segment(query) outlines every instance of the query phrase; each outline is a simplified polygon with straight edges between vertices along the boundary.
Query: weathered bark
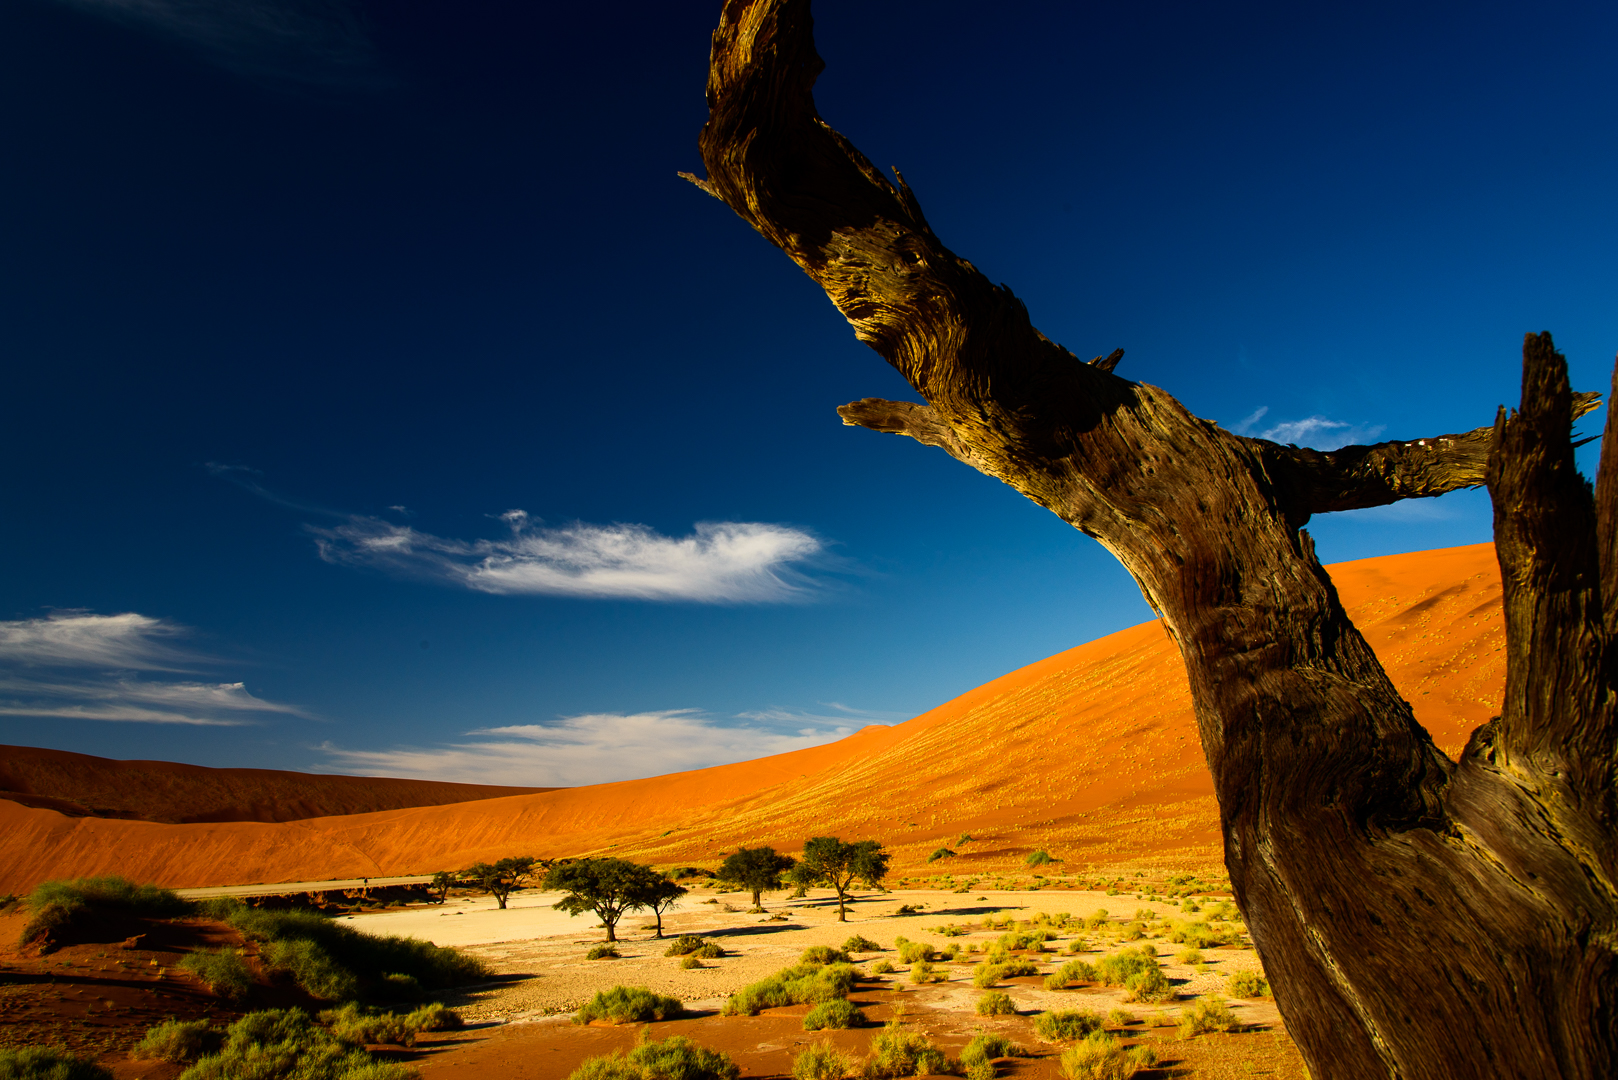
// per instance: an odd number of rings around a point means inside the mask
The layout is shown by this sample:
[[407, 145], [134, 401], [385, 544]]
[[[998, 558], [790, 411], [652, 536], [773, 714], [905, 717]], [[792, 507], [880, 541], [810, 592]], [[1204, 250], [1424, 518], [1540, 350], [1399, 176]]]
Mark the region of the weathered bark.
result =
[[[1086, 364], [1035, 330], [1022, 303], [941, 244], [902, 177], [894, 184], [817, 115], [810, 90], [820, 69], [806, 0], [727, 0], [712, 46], [702, 188], [727, 204], [817, 281], [862, 339], [901, 372], [927, 403], [864, 400], [840, 408], [845, 423], [911, 436], [1009, 484], [1108, 547], [1132, 574], [1182, 651], [1219, 803], [1230, 878], [1284, 1015], [1314, 1074], [1321, 1077], [1608, 1076], [1615, 1070], [1615, 970], [1613, 633], [1618, 614], [1618, 482], [1605, 467], [1596, 507], [1573, 466], [1569, 423], [1594, 402], [1568, 390], [1565, 365], [1545, 335], [1528, 339], [1521, 412], [1471, 433], [1324, 453], [1235, 436], [1193, 415], [1163, 390], [1113, 375], [1120, 351]], [[1457, 765], [1435, 748], [1345, 613], [1302, 525], [1313, 515], [1474, 487], [1488, 480], [1495, 503], [1510, 649], [1505, 715], [1477, 732]], [[1602, 460], [1618, 452], [1610, 418]]]

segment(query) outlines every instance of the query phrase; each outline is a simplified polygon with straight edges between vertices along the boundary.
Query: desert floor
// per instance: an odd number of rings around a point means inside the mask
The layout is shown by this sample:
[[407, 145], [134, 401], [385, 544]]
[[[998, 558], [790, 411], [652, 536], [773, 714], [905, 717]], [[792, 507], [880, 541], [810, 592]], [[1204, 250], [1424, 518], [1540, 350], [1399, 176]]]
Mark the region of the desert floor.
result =
[[[412, 1054], [426, 1080], [478, 1077], [563, 1078], [587, 1057], [633, 1046], [643, 1027], [576, 1026], [570, 1014], [597, 991], [619, 984], [644, 987], [682, 999], [689, 1016], [648, 1026], [656, 1039], [679, 1033], [731, 1054], [747, 1077], [789, 1077], [793, 1057], [812, 1041], [829, 1041], [863, 1058], [873, 1031], [897, 1013], [953, 1054], [978, 1030], [1005, 1033], [1030, 1051], [1031, 1057], [1002, 1063], [1001, 1076], [1059, 1077], [1057, 1057], [1066, 1044], [1043, 1043], [1033, 1032], [1032, 1015], [1050, 1009], [1127, 1010], [1140, 1019], [1118, 1031], [1126, 1039], [1153, 1043], [1161, 1066], [1146, 1077], [1305, 1077], [1303, 1064], [1270, 999], [1230, 1002], [1246, 1031], [1179, 1040], [1171, 1020], [1198, 998], [1223, 991], [1227, 972], [1260, 967], [1250, 947], [1207, 949], [1201, 973], [1175, 959], [1182, 947], [1151, 936], [1181, 999], [1161, 1006], [1128, 1004], [1123, 989], [1089, 988], [1046, 991], [1041, 976], [1069, 958], [1064, 948], [1076, 936], [1086, 942], [1090, 960], [1118, 947], [1116, 929], [1065, 933], [1042, 958], [1041, 974], [1000, 984], [1020, 1009], [1017, 1017], [978, 1017], [971, 963], [938, 963], [947, 981], [916, 987], [893, 951], [898, 936], [935, 945], [988, 946], [1001, 932], [982, 929], [984, 917], [1031, 919], [1039, 912], [1087, 917], [1104, 908], [1114, 919], [1150, 908], [1158, 919], [1190, 919], [1177, 905], [1086, 891], [976, 892], [901, 891], [857, 897], [840, 923], [834, 898], [822, 891], [800, 901], [766, 897], [767, 915], [747, 914], [748, 897], [694, 890], [680, 909], [664, 917], [664, 935], [701, 934], [734, 954], [684, 971], [645, 918], [628, 917], [620, 925], [619, 959], [586, 960], [585, 953], [604, 938], [593, 917], [568, 919], [548, 907], [554, 898], [539, 892], [515, 896], [505, 912], [485, 898], [402, 912], [353, 916], [350, 925], [380, 933], [412, 933], [480, 955], [510, 980], [452, 1000], [472, 1026]], [[859, 933], [885, 950], [856, 956], [864, 970], [885, 959], [897, 969], [852, 995], [872, 1022], [863, 1030], [809, 1033], [801, 1029], [805, 1006], [771, 1010], [756, 1018], [718, 1016], [725, 995], [797, 961], [805, 947], [840, 944]], [[950, 938], [935, 928], [971, 923], [971, 933]], [[900, 915], [905, 904], [919, 911]]]

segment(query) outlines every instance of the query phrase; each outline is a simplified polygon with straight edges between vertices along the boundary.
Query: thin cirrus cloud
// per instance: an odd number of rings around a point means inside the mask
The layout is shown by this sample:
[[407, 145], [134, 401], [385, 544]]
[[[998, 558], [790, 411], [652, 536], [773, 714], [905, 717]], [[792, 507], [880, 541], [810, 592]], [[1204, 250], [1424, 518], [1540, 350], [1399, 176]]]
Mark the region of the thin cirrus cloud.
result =
[[390, 84], [359, 10], [346, 0], [60, 0], [71, 7], [180, 42], [218, 66], [255, 81], [335, 87], [379, 88]]
[[0, 716], [201, 726], [241, 726], [271, 713], [307, 717], [299, 708], [255, 697], [242, 682], [214, 682], [171, 675], [192, 675], [216, 662], [179, 644], [189, 631], [174, 622], [134, 613], [104, 615], [68, 610], [40, 618], [0, 622]]
[[1380, 435], [1384, 429], [1383, 425], [1355, 425], [1318, 415], [1310, 416], [1300, 420], [1280, 422], [1266, 428], [1255, 430], [1268, 414], [1268, 406], [1261, 406], [1230, 429], [1236, 434], [1263, 439], [1279, 443], [1310, 447], [1321, 450], [1334, 450], [1349, 445], [1364, 444]]
[[602, 713], [568, 717], [555, 724], [524, 724], [476, 729], [465, 733], [467, 740], [439, 747], [408, 747], [375, 751], [343, 749], [329, 744], [322, 747], [330, 768], [346, 772], [460, 782], [546, 787], [575, 786], [615, 782], [715, 766], [799, 750], [843, 738], [854, 731], [848, 724], [806, 726], [794, 731], [781, 731], [758, 725], [725, 726], [691, 708], [624, 714]]
[[334, 527], [309, 526], [322, 558], [331, 563], [372, 568], [402, 576], [432, 579], [487, 593], [721, 603], [784, 602], [806, 597], [809, 582], [797, 567], [823, 550], [821, 542], [807, 532], [781, 525], [740, 522], [698, 523], [687, 537], [670, 537], [638, 524], [593, 525], [581, 523], [555, 529], [534, 527], [525, 511], [515, 510], [501, 515], [511, 532], [505, 539], [468, 541], [448, 539], [374, 517], [354, 516]]

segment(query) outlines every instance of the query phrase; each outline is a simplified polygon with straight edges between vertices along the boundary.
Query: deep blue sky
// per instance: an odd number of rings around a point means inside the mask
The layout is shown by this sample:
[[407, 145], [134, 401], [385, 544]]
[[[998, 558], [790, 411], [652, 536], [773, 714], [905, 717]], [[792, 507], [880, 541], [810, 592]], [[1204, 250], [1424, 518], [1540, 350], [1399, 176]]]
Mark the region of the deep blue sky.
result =
[[[840, 425], [834, 406], [863, 396], [914, 397], [799, 271], [722, 206], [674, 176], [694, 169], [714, 2], [591, 5], [240, 0], [13, 0], [0, 6], [0, 566], [0, 741], [205, 764], [353, 770], [518, 783], [569, 783], [651, 773], [787, 748], [869, 722], [901, 721], [1014, 668], [1151, 616], [1132, 583], [1105, 552], [1038, 507], [932, 449]], [[1039, 328], [1084, 356], [1126, 348], [1120, 374], [1159, 385], [1225, 426], [1321, 446], [1471, 429], [1517, 396], [1522, 333], [1551, 329], [1581, 388], [1605, 390], [1618, 337], [1618, 9], [1609, 4], [983, 4], [820, 0], [821, 113], [880, 164], [902, 168], [943, 240], [1024, 298]], [[1313, 523], [1327, 561], [1488, 539], [1487, 497], [1467, 493]], [[581, 559], [619, 560], [581, 585]]]

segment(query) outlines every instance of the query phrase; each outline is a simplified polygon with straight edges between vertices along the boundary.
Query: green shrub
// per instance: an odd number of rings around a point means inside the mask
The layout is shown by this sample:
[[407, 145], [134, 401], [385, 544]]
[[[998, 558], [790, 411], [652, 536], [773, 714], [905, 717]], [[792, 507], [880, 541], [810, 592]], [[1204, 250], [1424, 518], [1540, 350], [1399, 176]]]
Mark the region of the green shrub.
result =
[[1038, 849], [1026, 857], [1025, 864], [1031, 867], [1048, 864], [1052, 862], [1057, 861], [1048, 852], [1043, 849]]
[[979, 997], [976, 1006], [976, 1012], [980, 1015], [992, 1016], [1005, 1015], [1015, 1015], [1017, 1011], [1014, 1003], [1006, 992], [995, 990], [990, 990]]
[[609, 958], [614, 959], [620, 958], [620, 955], [614, 946], [607, 944], [601, 944], [591, 948], [587, 954], [586, 959], [591, 960], [605, 959]]
[[1186, 1039], [1213, 1031], [1229, 1032], [1238, 1029], [1239, 1023], [1223, 998], [1211, 996], [1197, 1002], [1195, 1006], [1182, 1013], [1178, 1026], [1179, 1038]]
[[423, 995], [422, 987], [414, 976], [400, 973], [386, 973], [373, 989], [373, 995], [384, 1000], [395, 1001], [408, 1001], [419, 1000]]
[[459, 1014], [440, 1003], [431, 1003], [420, 1007], [407, 1014], [406, 1021], [414, 1030], [431, 1032], [457, 1030], [463, 1026], [463, 1020]]
[[872, 1055], [866, 1064], [866, 1076], [873, 1078], [895, 1078], [944, 1074], [950, 1072], [948, 1056], [923, 1033], [904, 1029], [891, 1022], [884, 1029], [873, 1037], [871, 1043]]
[[1192, 966], [1198, 965], [1204, 963], [1204, 956], [1197, 948], [1185, 948], [1177, 955], [1176, 960], [1183, 965]]
[[620, 985], [598, 993], [574, 1016], [574, 1024], [585, 1024], [598, 1020], [606, 1020], [615, 1023], [629, 1023], [661, 1020], [680, 1015], [684, 1009], [677, 999], [656, 994], [644, 987], [627, 987]]
[[359, 994], [359, 980], [352, 972], [335, 961], [318, 942], [310, 939], [284, 939], [267, 941], [261, 945], [260, 955], [263, 962], [272, 970], [288, 972], [297, 984], [312, 996], [320, 999], [338, 1001], [354, 998]]
[[812, 1004], [846, 997], [852, 991], [855, 979], [854, 969], [848, 964], [817, 965], [809, 964], [786, 969], [737, 991], [726, 1000], [722, 1008], [722, 1015], [756, 1015], [765, 1009], [805, 1003]]
[[694, 953], [709, 946], [708, 942], [701, 936], [687, 934], [676, 938], [669, 946], [663, 955], [670, 957], [682, 956]]
[[911, 966], [909, 978], [912, 983], [920, 985], [944, 981], [948, 978], [946, 974], [936, 971], [929, 961], [918, 961]]
[[1114, 1008], [1107, 1014], [1107, 1020], [1110, 1024], [1120, 1027], [1131, 1025], [1139, 1022], [1139, 1018], [1133, 1013], [1121, 1008]]
[[218, 996], [231, 1001], [238, 1001], [244, 997], [253, 984], [253, 975], [238, 950], [226, 948], [213, 952], [192, 952], [183, 957], [179, 963], [181, 968], [194, 974]]
[[1270, 996], [1270, 988], [1266, 978], [1250, 970], [1232, 972], [1228, 978], [1228, 991], [1232, 997], [1247, 999]]
[[1007, 963], [1010, 959], [1010, 955], [1003, 945], [994, 942], [989, 948], [986, 955], [986, 962], [993, 964]]
[[1000, 965], [1002, 978], [1011, 978], [1035, 975], [1039, 974], [1038, 964], [1028, 961], [1013, 960]]
[[1124, 986], [1129, 978], [1141, 972], [1158, 966], [1156, 959], [1140, 948], [1126, 948], [1117, 953], [1104, 957], [1095, 962], [1094, 967], [1097, 979], [1107, 986]]
[[217, 1052], [224, 1041], [224, 1032], [205, 1021], [189, 1021], [169, 1020], [150, 1028], [142, 1039], [130, 1052], [136, 1059], [156, 1059], [178, 1064], [190, 1063], [208, 1054]]
[[956, 852], [946, 847], [940, 847], [930, 854], [926, 861], [929, 863], [942, 859], [951, 858], [958, 856]]
[[848, 939], [842, 947], [845, 952], [851, 954], [858, 952], [874, 952], [881, 951], [881, 947], [877, 943], [857, 934]]
[[1174, 923], [1170, 931], [1169, 937], [1172, 942], [1183, 943], [1192, 948], [1204, 949], [1228, 944], [1231, 936], [1227, 930], [1213, 927], [1204, 921]]
[[1070, 1080], [1126, 1080], [1142, 1070], [1149, 1069], [1156, 1063], [1156, 1053], [1146, 1044], [1125, 1049], [1111, 1035], [1099, 1034], [1085, 1039], [1062, 1053], [1060, 1063], [1062, 1075]]
[[993, 1059], [1023, 1055], [1023, 1050], [1001, 1035], [981, 1033], [974, 1036], [961, 1051], [959, 1060], [965, 1068], [968, 1080], [993, 1080], [996, 1072], [992, 1064]]
[[374, 936], [360, 932], [316, 913], [254, 909], [236, 902], [207, 904], [214, 916], [240, 930], [246, 937], [261, 942], [260, 954], [266, 965], [290, 972], [299, 985], [314, 996], [330, 1000], [346, 1000], [357, 996], [363, 986], [357, 972], [364, 972], [374, 986], [383, 973], [408, 975], [429, 991], [454, 988], [489, 977], [490, 970], [484, 962], [459, 951], [411, 938]]
[[171, 917], [186, 914], [191, 906], [171, 891], [152, 885], [137, 885], [121, 877], [107, 876], [43, 882], [22, 900], [31, 914], [21, 933], [21, 943], [46, 942], [69, 933], [71, 928], [109, 913], [148, 917]]
[[1066, 961], [1058, 970], [1057, 974], [1062, 981], [1063, 985], [1069, 985], [1078, 982], [1093, 982], [1098, 981], [1098, 975], [1096, 969], [1088, 962], [1077, 960]]
[[1129, 993], [1128, 1001], [1154, 1003], [1172, 1000], [1177, 996], [1170, 983], [1160, 967], [1152, 966], [1129, 977], [1124, 984]]
[[410, 1080], [415, 1071], [404, 1066], [379, 1061], [313, 1022], [308, 1014], [299, 1009], [250, 1012], [228, 1028], [220, 1052], [203, 1057], [181, 1074], [180, 1080]]
[[112, 1080], [112, 1073], [92, 1062], [76, 1057], [57, 1047], [33, 1047], [20, 1049], [0, 1049], [0, 1080]]
[[359, 1045], [389, 1044], [407, 1046], [415, 1045], [417, 1030], [408, 1023], [406, 1017], [363, 1007], [352, 1002], [337, 1009], [321, 1011], [318, 1018], [330, 1027], [331, 1033], [342, 1041]]
[[1085, 922], [1085, 926], [1090, 929], [1097, 929], [1106, 926], [1108, 922], [1108, 912], [1105, 908], [1096, 910]]
[[1104, 1028], [1103, 1018], [1097, 1013], [1085, 1010], [1054, 1010], [1041, 1013], [1035, 1018], [1034, 1027], [1037, 1034], [1042, 1038], [1053, 1041], [1067, 1041], [1079, 1039]]
[[1005, 971], [1003, 965], [986, 963], [977, 967], [973, 975], [973, 986], [979, 989], [986, 989], [998, 982], [1004, 977]]
[[794, 1060], [791, 1080], [842, 1080], [854, 1071], [856, 1066], [853, 1060], [828, 1043], [816, 1043], [798, 1054]]
[[888, 960], [884, 959], [878, 961], [872, 965], [871, 970], [873, 974], [888, 974], [895, 971], [895, 966]]
[[568, 1080], [737, 1080], [739, 1069], [727, 1054], [698, 1045], [685, 1037], [676, 1035], [661, 1041], [644, 1041], [625, 1054], [621, 1052], [587, 1059], [569, 1075]]
[[806, 949], [800, 957], [799, 964], [818, 964], [823, 965], [837, 963], [849, 963], [851, 959], [847, 951], [826, 945], [815, 945]]
[[836, 999], [816, 1004], [803, 1019], [804, 1030], [846, 1029], [864, 1025], [866, 1018], [861, 1010], [845, 999]]
[[679, 965], [681, 969], [686, 970], [703, 969], [705, 966], [699, 957], [692, 953], [681, 958]]
[[1068, 954], [1076, 954], [1084, 951], [1088, 951], [1088, 943], [1083, 939], [1076, 938], [1068, 943], [1065, 950]]
[[915, 942], [899, 936], [896, 941], [900, 963], [912, 964], [918, 961], [931, 961], [937, 956], [936, 951], [933, 946], [924, 942]]

